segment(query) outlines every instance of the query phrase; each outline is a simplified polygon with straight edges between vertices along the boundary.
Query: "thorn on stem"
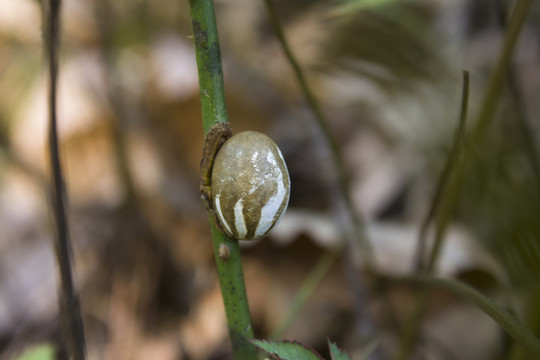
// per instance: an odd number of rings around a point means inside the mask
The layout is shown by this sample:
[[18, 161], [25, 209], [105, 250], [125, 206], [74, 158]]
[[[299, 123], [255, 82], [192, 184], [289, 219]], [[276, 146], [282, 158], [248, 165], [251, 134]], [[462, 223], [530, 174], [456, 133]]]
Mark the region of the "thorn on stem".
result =
[[229, 260], [231, 252], [230, 253], [230, 249], [227, 245], [223, 244], [221, 246], [220, 244], [218, 251], [218, 255], [222, 261], [226, 262]]

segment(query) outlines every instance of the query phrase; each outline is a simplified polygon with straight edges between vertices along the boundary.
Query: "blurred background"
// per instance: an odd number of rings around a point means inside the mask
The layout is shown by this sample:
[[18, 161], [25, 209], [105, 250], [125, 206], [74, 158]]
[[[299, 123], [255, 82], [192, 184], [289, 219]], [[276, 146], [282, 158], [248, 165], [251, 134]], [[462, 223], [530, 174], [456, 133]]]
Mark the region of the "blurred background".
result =
[[[76, 282], [80, 295], [89, 359], [231, 359], [227, 328], [213, 258], [208, 221], [198, 193], [198, 170], [203, 138], [194, 49], [187, 1], [167, 0], [105, 1], [63, 0], [59, 88], [59, 125], [70, 209], [70, 225]], [[469, 126], [473, 126], [491, 72], [499, 53], [513, 0], [278, 0], [274, 1], [291, 45], [328, 119], [345, 161], [353, 201], [362, 217], [378, 271], [390, 275], [406, 275], [414, 272], [421, 224], [426, 217], [458, 125], [464, 68], [471, 72]], [[343, 248], [351, 234], [325, 135], [320, 131], [271, 28], [262, 0], [216, 0], [229, 115], [234, 132], [250, 129], [266, 133], [279, 144], [288, 165], [292, 186], [289, 208], [279, 225], [265, 240], [242, 244], [247, 289], [257, 338], [269, 338], [278, 329], [298, 290], [323, 256]], [[464, 281], [505, 306], [529, 328], [540, 336], [540, 165], [538, 152], [540, 131], [540, 5], [535, 1], [514, 53], [512, 67], [487, 134], [466, 169], [455, 213], [435, 273]], [[58, 323], [58, 272], [54, 257], [50, 206], [47, 200], [47, 75], [42, 40], [41, 2], [34, 0], [0, 0], [0, 359], [11, 359], [37, 344], [51, 344], [61, 355], [63, 346]], [[369, 291], [369, 278], [363, 271], [361, 250], [341, 252], [292, 322], [278, 333], [279, 338], [297, 339], [325, 354], [327, 337], [357, 357], [373, 339], [379, 343], [376, 359], [390, 359], [401, 338], [400, 328], [409, 320], [417, 291], [404, 285], [384, 289], [384, 296]], [[432, 291], [429, 298], [412, 359], [529, 359], [492, 320], [471, 304], [443, 291]]]

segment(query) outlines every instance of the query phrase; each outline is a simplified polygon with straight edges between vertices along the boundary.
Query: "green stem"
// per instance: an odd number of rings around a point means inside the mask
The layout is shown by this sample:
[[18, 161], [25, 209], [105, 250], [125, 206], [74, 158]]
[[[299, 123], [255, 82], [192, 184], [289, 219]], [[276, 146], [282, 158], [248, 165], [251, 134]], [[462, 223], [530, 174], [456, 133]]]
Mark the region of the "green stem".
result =
[[[525, 301], [523, 309], [523, 314], [526, 314], [526, 319], [523, 319], [526, 328], [530, 331], [537, 337], [540, 329], [540, 308], [538, 305], [540, 302], [540, 292], [535, 290], [535, 293], [530, 295]], [[514, 342], [510, 350], [508, 358], [510, 360], [522, 360], [529, 359], [530, 357], [524, 347], [520, 346], [518, 342]]]
[[538, 194], [540, 195], [540, 161], [537, 148], [535, 141], [534, 131], [530, 120], [527, 115], [526, 106], [518, 80], [513, 71], [509, 71], [508, 78], [509, 89], [513, 102], [513, 107], [517, 117], [518, 129], [520, 132], [523, 139], [523, 147], [529, 163], [532, 175], [534, 179], [535, 187]]
[[[513, 108], [516, 114], [518, 129], [522, 134], [524, 150], [529, 161], [530, 168], [535, 182], [536, 191], [540, 192], [540, 162], [533, 129], [531, 122], [527, 115], [527, 107], [524, 100], [522, 91], [519, 80], [516, 76], [514, 66], [509, 66], [507, 80], [508, 86]], [[502, 2], [498, 2], [498, 11], [499, 23], [502, 30], [507, 29], [507, 14], [508, 12], [507, 5]]]
[[281, 338], [292, 323], [296, 316], [321, 282], [341, 253], [341, 249], [340, 251], [333, 251], [324, 253], [313, 268], [308, 276], [301, 286], [291, 304], [287, 312], [269, 338], [276, 339]]
[[[253, 338], [253, 332], [241, 260], [240, 250], [238, 240], [228, 237], [216, 227], [213, 216], [209, 214], [214, 252], [218, 275], [230, 336], [234, 358], [241, 360], [257, 359], [257, 349], [246, 339]], [[207, 134], [213, 126], [219, 123], [228, 121], [225, 100], [220, 50], [214, 7], [212, 0], [189, 0], [192, 22], [200, 89], [201, 108], [204, 133]], [[229, 256], [220, 256], [220, 250], [225, 246], [229, 251]]]
[[444, 200], [442, 208], [439, 209], [440, 202], [437, 200], [434, 206], [434, 212], [436, 223], [435, 243], [431, 252], [427, 265], [427, 272], [433, 272], [443, 244], [444, 234], [452, 216], [456, 205], [458, 194], [450, 193], [451, 196], [447, 196], [449, 192], [443, 193], [447, 186], [448, 182], [454, 178], [456, 166], [459, 160], [463, 145], [468, 111], [469, 87], [469, 75], [468, 71], [463, 71], [463, 83], [461, 105], [459, 124], [455, 135], [452, 149], [447, 163], [443, 171], [440, 186], [440, 190]]
[[[453, 213], [456, 202], [457, 194], [450, 193], [448, 187], [448, 183], [453, 180], [455, 173], [455, 169], [461, 152], [467, 116], [469, 88], [469, 75], [467, 71], [463, 72], [463, 84], [460, 116], [459, 123], [454, 139], [452, 149], [439, 179], [438, 184], [431, 207], [421, 229], [417, 257], [417, 271], [429, 274], [433, 272], [444, 241], [444, 235]], [[421, 291], [418, 295], [412, 314], [406, 326], [400, 342], [399, 349], [396, 358], [400, 360], [406, 359], [411, 352], [417, 338], [421, 322], [428, 299], [428, 295], [427, 291]], [[424, 264], [423, 253], [424, 243], [426, 239], [426, 234], [429, 223], [434, 217], [435, 221], [435, 241], [430, 253], [428, 263]], [[448, 196], [449, 193], [456, 196]]]
[[[218, 275], [227, 321], [233, 352], [234, 358], [238, 360], [248, 360], [257, 358], [257, 350], [248, 340], [254, 337], [243, 273], [240, 250], [238, 240], [228, 237], [215, 226], [213, 217], [209, 216], [212, 236], [214, 253], [217, 266]], [[219, 257], [220, 248], [225, 246], [230, 250], [230, 255], [228, 259]]]
[[333, 163], [336, 169], [337, 178], [340, 192], [353, 222], [356, 237], [362, 247], [361, 255], [365, 266], [368, 272], [372, 273], [376, 271], [372, 246], [367, 237], [363, 221], [352, 200], [346, 168], [339, 146], [332, 134], [329, 124], [317, 100], [309, 86], [305, 76], [288, 43], [284, 33], [279, 19], [274, 6], [271, 0], [264, 0], [270, 18], [270, 22], [276, 35], [291, 66], [309, 106], [314, 114], [316, 122], [328, 143]]
[[524, 24], [532, 4], [534, 0], [519, 0], [516, 4], [505, 35], [505, 39], [502, 50], [494, 69], [488, 86], [488, 90], [483, 100], [482, 107], [478, 116], [478, 120], [475, 128], [472, 134], [472, 143], [478, 145], [477, 143], [483, 135], [488, 126], [492, 120], [496, 110], [498, 109], [498, 102], [503, 84], [507, 78], [510, 60], [516, 43], [522, 28]]
[[193, 33], [198, 71], [204, 133], [206, 134], [216, 123], [228, 121], [225, 99], [220, 49], [213, 1], [209, 0], [188, 0], [190, 5]]
[[[418, 242], [418, 247], [416, 252], [415, 265], [417, 271], [420, 272], [424, 270], [425, 266], [424, 254], [427, 241], [427, 231], [430, 224], [436, 215], [439, 207], [442, 194], [448, 182], [450, 173], [457, 158], [464, 137], [466, 121], [468, 110], [469, 88], [469, 71], [463, 70], [463, 84], [462, 91], [461, 108], [459, 124], [455, 134], [452, 149], [442, 172], [438, 180], [436, 189], [428, 212], [421, 226]], [[437, 233], [437, 241], [442, 238], [441, 234]]]
[[[485, 137], [487, 128], [493, 120], [494, 114], [497, 109], [502, 87], [506, 78], [512, 53], [530, 8], [532, 0], [519, 0], [516, 4], [507, 30], [502, 48], [489, 82], [487, 91], [483, 99], [482, 104], [473, 129], [463, 145], [452, 155], [456, 158], [451, 162], [448, 174], [447, 185], [442, 193], [436, 216], [436, 239], [428, 261], [427, 268], [428, 273], [434, 269], [442, 246], [443, 235], [455, 210], [464, 175], [466, 164], [480, 147]], [[406, 359], [411, 351], [427, 299], [426, 293], [419, 295], [418, 302], [406, 332], [401, 341], [397, 356], [401, 360]]]
[[540, 356], [540, 339], [537, 338], [513, 316], [500, 305], [490, 299], [475, 289], [461, 282], [450, 279], [434, 277], [427, 275], [415, 275], [406, 277], [388, 278], [381, 278], [391, 283], [403, 283], [430, 288], [438, 288], [443, 289], [470, 301], [494, 320], [519, 344], [532, 356], [536, 357]]

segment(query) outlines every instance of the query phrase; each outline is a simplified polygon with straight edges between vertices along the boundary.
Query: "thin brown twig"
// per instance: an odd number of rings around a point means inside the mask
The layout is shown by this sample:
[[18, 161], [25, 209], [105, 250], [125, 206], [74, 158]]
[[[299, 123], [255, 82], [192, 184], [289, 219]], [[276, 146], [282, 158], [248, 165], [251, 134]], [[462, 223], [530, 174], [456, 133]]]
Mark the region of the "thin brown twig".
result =
[[76, 360], [84, 360], [86, 355], [84, 330], [78, 297], [75, 290], [71, 265], [69, 228], [68, 217], [66, 208], [67, 202], [67, 197], [59, 154], [57, 123], [57, 89], [60, 18], [61, 0], [49, 0], [48, 22], [45, 34], [49, 64], [49, 152], [52, 177], [51, 199], [55, 215], [56, 235], [55, 249], [60, 275], [61, 284], [60, 303], [60, 316], [63, 335], [67, 341], [68, 356]]

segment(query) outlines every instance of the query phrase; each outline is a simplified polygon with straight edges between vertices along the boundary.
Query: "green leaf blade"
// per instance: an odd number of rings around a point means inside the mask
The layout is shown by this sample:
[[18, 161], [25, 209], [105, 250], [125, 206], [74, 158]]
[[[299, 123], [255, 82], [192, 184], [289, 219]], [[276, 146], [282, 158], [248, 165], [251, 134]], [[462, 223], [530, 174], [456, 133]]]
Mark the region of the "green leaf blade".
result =
[[54, 350], [52, 346], [47, 344], [37, 346], [30, 349], [25, 352], [15, 360], [55, 360], [55, 354]]
[[328, 339], [328, 343], [332, 360], [352, 360], [352, 359], [345, 351], [341, 349], [334, 343], [329, 340]]
[[299, 342], [286, 340], [282, 341], [249, 340], [257, 347], [279, 360], [325, 360], [316, 351], [305, 345]]

